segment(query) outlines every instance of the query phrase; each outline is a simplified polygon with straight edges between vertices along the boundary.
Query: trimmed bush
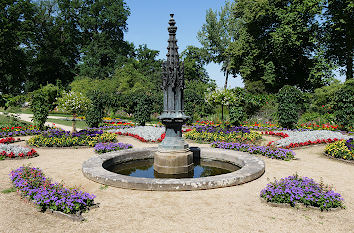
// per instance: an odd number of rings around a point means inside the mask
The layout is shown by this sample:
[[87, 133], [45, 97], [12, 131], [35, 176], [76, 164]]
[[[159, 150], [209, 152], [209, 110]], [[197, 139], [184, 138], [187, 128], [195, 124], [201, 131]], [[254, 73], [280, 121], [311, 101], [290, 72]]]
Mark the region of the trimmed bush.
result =
[[137, 123], [142, 126], [145, 126], [146, 121], [150, 121], [150, 117], [152, 112], [152, 108], [153, 102], [151, 97], [147, 95], [140, 95], [137, 102], [137, 106], [135, 109], [134, 114], [134, 118]]
[[97, 127], [102, 123], [102, 119], [104, 116], [104, 112], [106, 100], [106, 97], [101, 91], [95, 90], [88, 94], [88, 98], [92, 101], [88, 108], [85, 115], [85, 120], [87, 124], [90, 128]]
[[333, 105], [334, 113], [336, 117], [337, 123], [341, 125], [342, 128], [347, 130], [350, 131], [354, 129], [354, 80], [349, 80], [344, 83], [344, 84], [335, 94], [333, 99], [335, 104]]
[[277, 113], [279, 117], [279, 122], [282, 127], [293, 129], [298, 120], [299, 116], [299, 112], [300, 112], [303, 101], [303, 96], [301, 91], [297, 88], [292, 86], [287, 85], [280, 89], [276, 97], [277, 98], [278, 106]]
[[58, 87], [51, 84], [49, 84], [33, 92], [32, 96], [31, 109], [33, 113], [33, 120], [36, 125], [38, 125], [39, 129], [42, 130], [44, 129], [44, 125], [47, 119], [49, 112], [55, 108], [55, 104], [54, 103], [56, 99], [59, 94], [59, 89]]

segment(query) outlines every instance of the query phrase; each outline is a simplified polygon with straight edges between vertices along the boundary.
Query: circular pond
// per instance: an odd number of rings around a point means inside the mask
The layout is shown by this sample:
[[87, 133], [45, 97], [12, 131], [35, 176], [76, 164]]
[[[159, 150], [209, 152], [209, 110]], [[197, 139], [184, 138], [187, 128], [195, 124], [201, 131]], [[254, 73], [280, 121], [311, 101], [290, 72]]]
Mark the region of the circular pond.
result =
[[122, 163], [114, 164], [106, 168], [107, 170], [115, 173], [132, 177], [157, 178], [163, 179], [172, 178], [176, 179], [189, 178], [196, 178], [212, 176], [220, 175], [225, 174], [239, 170], [240, 168], [239, 166], [229, 163], [216, 160], [202, 159], [194, 159], [194, 169], [190, 173], [184, 174], [165, 174], [159, 173], [154, 170], [154, 159], [150, 158], [150, 159], [135, 160], [129, 161]]
[[[145, 174], [144, 177], [129, 176], [137, 170], [149, 170], [153, 172], [153, 168], [149, 165], [148, 168], [145, 162], [152, 161], [157, 148], [147, 148], [131, 149], [111, 152], [95, 156], [84, 162], [82, 168], [83, 174], [89, 179], [99, 183], [121, 188], [145, 190], [178, 191], [207, 189], [224, 187], [237, 185], [249, 182], [261, 176], [265, 172], [265, 167], [264, 163], [261, 159], [247, 153], [235, 151], [212, 148], [192, 148], [194, 161], [201, 161], [201, 167], [196, 166], [196, 173], [208, 173], [208, 167], [220, 168], [220, 163], [223, 170], [228, 170], [226, 174], [215, 174], [211, 176], [195, 178], [171, 177], [145, 178], [150, 176]], [[118, 170], [126, 170], [120, 174], [113, 172]], [[144, 168], [138, 166], [140, 162], [144, 162]], [[203, 170], [204, 162], [209, 163]]]

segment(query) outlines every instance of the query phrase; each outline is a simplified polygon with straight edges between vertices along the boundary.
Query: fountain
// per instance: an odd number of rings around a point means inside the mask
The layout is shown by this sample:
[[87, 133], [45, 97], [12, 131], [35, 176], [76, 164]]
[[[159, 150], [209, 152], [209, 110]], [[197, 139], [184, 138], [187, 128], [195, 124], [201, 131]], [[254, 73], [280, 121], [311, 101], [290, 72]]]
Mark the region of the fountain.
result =
[[99, 183], [122, 188], [146, 190], [177, 191], [217, 188], [237, 185], [251, 181], [261, 176], [265, 170], [264, 162], [260, 159], [247, 153], [223, 149], [189, 147], [182, 137], [182, 125], [189, 118], [184, 113], [183, 99], [184, 79], [184, 72], [183, 63], [179, 62], [176, 34], [177, 29], [173, 14], [170, 14], [168, 33], [169, 31], [167, 61], [163, 63], [162, 87], [164, 92], [163, 111], [159, 118], [166, 127], [166, 135], [164, 139], [157, 147], [132, 149], [110, 152], [93, 157], [83, 163], [82, 169], [83, 173], [87, 178]]
[[154, 168], [157, 173], [168, 174], [189, 174], [193, 169], [193, 154], [189, 149], [188, 144], [182, 139], [182, 124], [189, 118], [184, 113], [184, 99], [183, 95], [184, 83], [184, 70], [183, 63], [180, 65], [176, 35], [177, 28], [175, 25], [175, 21], [173, 18], [173, 14], [170, 14], [171, 18], [169, 21], [168, 33], [169, 31], [167, 61], [163, 63], [163, 80], [162, 87], [164, 92], [163, 103], [164, 108], [162, 113], [159, 118], [165, 126], [166, 130], [166, 136], [159, 146], [154, 158]]

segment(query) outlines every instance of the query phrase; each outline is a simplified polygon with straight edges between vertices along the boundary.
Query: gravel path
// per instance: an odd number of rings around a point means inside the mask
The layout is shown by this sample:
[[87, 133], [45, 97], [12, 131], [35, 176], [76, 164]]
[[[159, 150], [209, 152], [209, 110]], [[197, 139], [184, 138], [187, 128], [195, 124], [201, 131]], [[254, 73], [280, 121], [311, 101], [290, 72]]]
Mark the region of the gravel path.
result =
[[[85, 178], [81, 171], [82, 163], [93, 156], [97, 156], [92, 148], [68, 149], [52, 149], [38, 148], [39, 157], [23, 160], [10, 160], [0, 161], [0, 190], [10, 188], [11, 184], [8, 175], [11, 170], [28, 163], [43, 170], [45, 174], [55, 182], [63, 181], [67, 186], [76, 186], [84, 191], [97, 195], [96, 202], [100, 202], [100, 207], [83, 214], [87, 221], [80, 223], [39, 212], [34, 206], [24, 200], [16, 193], [0, 194], [0, 232], [76, 232], [222, 232], [331, 232], [335, 233], [346, 232], [353, 232], [354, 227], [354, 169], [352, 165], [328, 159], [322, 155], [325, 145], [296, 150], [296, 160], [286, 162], [262, 157], [266, 164], [266, 173], [257, 180], [241, 185], [232, 187], [208, 190], [177, 192], [140, 191], [106, 187]], [[279, 178], [288, 176], [297, 172], [299, 175], [313, 178], [319, 182], [322, 178], [324, 183], [333, 185], [338, 193], [342, 193], [347, 209], [335, 212], [321, 212], [317, 210], [302, 210], [272, 207], [262, 202], [259, 197], [260, 192], [274, 177]], [[131, 137], [118, 136], [119, 142], [132, 143], [135, 148], [153, 146], [158, 146], [152, 143], [143, 143]], [[210, 145], [190, 143], [190, 146], [206, 147]], [[20, 146], [25, 142], [18, 142]]]

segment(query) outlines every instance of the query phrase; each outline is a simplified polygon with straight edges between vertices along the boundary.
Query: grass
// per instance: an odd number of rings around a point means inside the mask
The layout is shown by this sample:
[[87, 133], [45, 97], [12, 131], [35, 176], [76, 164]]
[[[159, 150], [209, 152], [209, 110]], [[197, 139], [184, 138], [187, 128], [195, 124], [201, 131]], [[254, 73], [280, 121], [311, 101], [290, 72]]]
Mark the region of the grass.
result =
[[10, 187], [12, 188], [8, 188], [1, 191], [1, 193], [6, 194], [14, 192], [15, 192], [18, 190], [14, 187]]
[[[55, 119], [49, 118], [48, 117], [47, 122], [51, 122], [57, 124], [59, 124], [67, 126], [72, 126], [72, 121], [70, 121], [59, 119]], [[81, 121], [76, 121], [76, 127], [81, 129], [88, 128], [88, 126], [85, 121], [83, 121], [79, 120]]]
[[16, 119], [16, 118], [4, 115], [1, 114], [0, 117], [0, 127], [13, 126], [20, 126], [28, 124], [27, 122]]

